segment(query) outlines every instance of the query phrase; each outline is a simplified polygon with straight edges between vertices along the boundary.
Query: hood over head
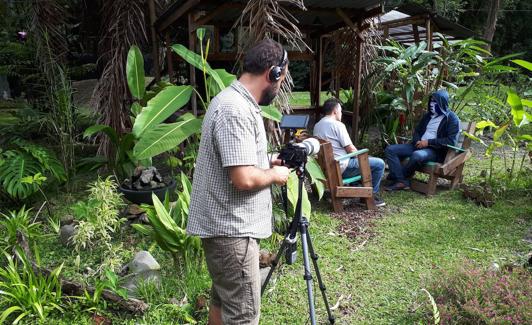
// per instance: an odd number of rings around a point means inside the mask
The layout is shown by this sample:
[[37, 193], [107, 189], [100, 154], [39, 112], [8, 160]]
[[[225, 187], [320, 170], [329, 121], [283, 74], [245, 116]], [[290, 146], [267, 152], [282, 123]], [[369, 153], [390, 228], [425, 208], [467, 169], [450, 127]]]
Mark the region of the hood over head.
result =
[[[438, 90], [431, 95], [431, 101], [429, 101], [429, 111], [431, 111], [433, 115], [438, 116], [442, 115], [447, 115], [449, 112], [449, 95], [447, 91], [445, 90]], [[435, 105], [434, 106], [434, 111], [432, 111], [431, 106], [431, 102], [433, 101], [437, 104]]]

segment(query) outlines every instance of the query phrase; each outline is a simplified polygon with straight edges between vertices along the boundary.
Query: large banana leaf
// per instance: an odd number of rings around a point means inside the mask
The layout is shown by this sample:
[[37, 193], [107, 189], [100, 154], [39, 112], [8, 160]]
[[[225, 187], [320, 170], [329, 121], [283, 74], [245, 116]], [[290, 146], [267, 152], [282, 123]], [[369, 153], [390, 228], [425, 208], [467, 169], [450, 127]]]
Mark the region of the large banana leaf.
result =
[[[295, 213], [296, 204], [298, 199], [298, 181], [299, 183], [298, 176], [294, 173], [290, 173], [287, 183], [287, 196], [290, 203], [292, 207], [292, 212]], [[311, 214], [311, 205], [308, 197], [308, 193], [303, 186], [302, 195], [302, 215], [306, 217], [309, 221]]]
[[318, 163], [315, 158], [309, 157], [308, 156], [308, 161], [306, 165], [306, 170], [310, 178], [311, 184], [314, 184], [318, 192], [318, 196], [320, 200], [321, 199], [323, 195], [325, 187], [324, 188], [324, 183], [326, 179], [325, 176]]
[[182, 58], [190, 64], [198, 69], [202, 71], [205, 69], [206, 73], [213, 77], [214, 80], [220, 89], [224, 89], [224, 84], [220, 76], [215, 70], [211, 68], [208, 62], [204, 62], [201, 56], [180, 44], [175, 44], [171, 46], [174, 52], [175, 52]]
[[139, 48], [134, 44], [130, 49], [128, 53], [126, 67], [126, 71], [128, 86], [132, 96], [139, 100], [143, 98], [145, 93], [145, 86], [144, 65], [143, 58]]
[[201, 119], [194, 118], [183, 121], [170, 124], [160, 124], [155, 128], [143, 134], [133, 149], [133, 153], [136, 159], [145, 159], [153, 157], [175, 147], [185, 140], [191, 135], [200, 131], [202, 122]]
[[207, 83], [209, 91], [209, 95], [213, 97], [215, 96], [225, 88], [229, 86], [236, 78], [236, 76], [228, 72], [224, 69], [214, 69], [215, 73], [216, 72], [223, 83], [223, 87], [221, 88], [212, 76], [207, 77]]
[[515, 59], [517, 60], [512, 60], [510, 61], [521, 66], [527, 69], [527, 70], [532, 71], [532, 63], [528, 61], [519, 59]]
[[261, 106], [261, 115], [266, 118], [273, 120], [277, 122], [280, 122], [282, 118], [282, 114], [275, 106], [271, 105], [267, 106]]
[[191, 86], [171, 86], [167, 87], [149, 101], [147, 105], [136, 118], [133, 127], [132, 132], [138, 139], [146, 132], [151, 130], [167, 118], [177, 110], [185, 105], [189, 100], [193, 90]]

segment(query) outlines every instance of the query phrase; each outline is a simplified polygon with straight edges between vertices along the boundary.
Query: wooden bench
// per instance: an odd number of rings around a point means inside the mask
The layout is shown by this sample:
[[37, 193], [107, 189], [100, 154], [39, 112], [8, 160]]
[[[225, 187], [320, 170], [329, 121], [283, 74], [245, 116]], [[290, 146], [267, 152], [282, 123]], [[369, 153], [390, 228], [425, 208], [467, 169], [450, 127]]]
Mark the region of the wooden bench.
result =
[[[373, 188], [371, 178], [371, 172], [369, 164], [369, 149], [362, 149], [352, 153], [347, 154], [341, 157], [334, 158], [332, 146], [330, 142], [324, 140], [320, 140], [320, 150], [318, 154], [318, 162], [326, 177], [327, 181], [326, 183], [330, 193], [334, 212], [339, 212], [343, 211], [343, 204], [342, 199], [347, 198], [354, 198], [359, 197], [364, 201], [367, 209], [375, 209], [376, 207], [373, 198]], [[360, 175], [351, 178], [343, 179], [340, 167], [339, 162], [352, 157], [357, 157], [360, 168]], [[360, 182], [363, 186], [348, 186], [349, 184]]]
[[451, 181], [450, 186], [451, 190], [457, 188], [461, 183], [463, 179], [463, 175], [462, 174], [465, 163], [471, 157], [471, 153], [470, 149], [471, 139], [464, 136], [463, 131], [473, 134], [476, 126], [475, 122], [461, 122], [459, 137], [456, 146], [452, 146], [448, 145], [448, 150], [443, 163], [427, 162], [421, 169], [417, 171], [429, 175], [428, 182], [412, 179], [411, 184], [412, 190], [423, 193], [427, 195], [434, 195], [436, 192], [437, 182], [438, 178], [443, 178]]

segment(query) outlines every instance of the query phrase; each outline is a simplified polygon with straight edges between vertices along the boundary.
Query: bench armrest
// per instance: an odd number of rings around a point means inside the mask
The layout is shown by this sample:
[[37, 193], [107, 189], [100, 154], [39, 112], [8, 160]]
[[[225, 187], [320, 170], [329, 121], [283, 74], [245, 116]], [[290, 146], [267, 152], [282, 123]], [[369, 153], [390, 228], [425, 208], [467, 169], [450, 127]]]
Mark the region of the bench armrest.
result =
[[453, 150], [461, 152], [465, 152], [465, 149], [457, 147], [450, 145], [445, 145], [449, 148]]
[[361, 149], [354, 152], [341, 156], [337, 158], [334, 159], [337, 161], [341, 161], [346, 159], [350, 159], [352, 157], [358, 156], [358, 155], [369, 152], [369, 149]]

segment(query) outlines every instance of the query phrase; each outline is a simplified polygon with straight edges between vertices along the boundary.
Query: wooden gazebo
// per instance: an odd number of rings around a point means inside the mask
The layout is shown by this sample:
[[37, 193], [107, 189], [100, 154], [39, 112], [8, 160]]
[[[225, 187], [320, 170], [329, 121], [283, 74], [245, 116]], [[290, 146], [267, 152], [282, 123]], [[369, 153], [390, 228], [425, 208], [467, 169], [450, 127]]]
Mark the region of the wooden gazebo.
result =
[[391, 38], [403, 44], [408, 45], [422, 41], [426, 41], [428, 50], [432, 50], [434, 43], [439, 41], [438, 37], [435, 37], [434, 32], [442, 33], [448, 40], [456, 40], [474, 37], [475, 33], [471, 30], [465, 27], [435, 13], [419, 5], [413, 4], [406, 4], [389, 11], [380, 18], [383, 39]]
[[[322, 87], [322, 77], [324, 73], [324, 61], [323, 44], [324, 36], [344, 27], [350, 28], [357, 37], [357, 45], [353, 59], [355, 68], [354, 93], [352, 123], [352, 135], [355, 142], [359, 124], [361, 67], [362, 58], [361, 48], [364, 41], [362, 31], [370, 26], [363, 23], [366, 19], [381, 15], [383, 11], [382, 0], [363, 0], [359, 1], [337, 0], [304, 0], [306, 10], [302, 10], [296, 7], [287, 8], [298, 21], [297, 26], [305, 36], [305, 42], [311, 48], [303, 51], [296, 50], [287, 46], [290, 61], [300, 60], [310, 62], [310, 95], [311, 109], [318, 118], [320, 110], [320, 95]], [[240, 30], [233, 32], [233, 46], [227, 46], [228, 42], [224, 38], [224, 32], [231, 29], [240, 16], [248, 1], [242, 0], [225, 1], [193, 0], [182, 0], [176, 2], [159, 17], [155, 17], [154, 1], [150, 1], [151, 36], [156, 69], [155, 76], [159, 80], [161, 73], [161, 64], [157, 61], [160, 44], [166, 46], [166, 69], [170, 78], [174, 78], [175, 65], [178, 59], [169, 48], [174, 37], [179, 33], [186, 33], [189, 49], [195, 50], [197, 46], [195, 32], [198, 27], [207, 26], [212, 36], [212, 50], [209, 54], [209, 60], [215, 68], [217, 62], [236, 62], [238, 56], [239, 38], [245, 37], [245, 30]], [[191, 85], [196, 86], [195, 68], [189, 67], [189, 81]], [[191, 102], [193, 112], [197, 115], [197, 105], [194, 97]], [[238, 36], [234, 37], [235, 32]]]

